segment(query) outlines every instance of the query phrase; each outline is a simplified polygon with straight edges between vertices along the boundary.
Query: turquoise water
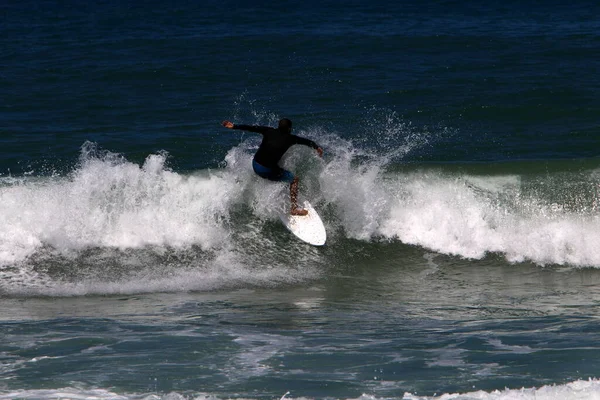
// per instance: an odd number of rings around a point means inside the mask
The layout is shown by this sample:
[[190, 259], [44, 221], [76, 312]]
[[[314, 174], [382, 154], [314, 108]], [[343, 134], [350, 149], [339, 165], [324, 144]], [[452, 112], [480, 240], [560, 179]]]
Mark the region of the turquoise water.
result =
[[[90, 4], [26, 1], [1, 6], [0, 133], [0, 399], [282, 399], [593, 399], [599, 396], [598, 308], [600, 303], [599, 167], [600, 131], [598, 6], [595, 2], [561, 3], [508, 2], [502, 5], [441, 1], [428, 4], [345, 3], [175, 2], [105, 2]], [[282, 117], [293, 119], [296, 133], [314, 140], [326, 150], [322, 160], [306, 147], [293, 147], [282, 163], [301, 178], [301, 194], [319, 210], [328, 232], [328, 244], [320, 249], [300, 243], [278, 221], [288, 188], [256, 178], [249, 166], [260, 137], [221, 128], [220, 121], [273, 125]]]

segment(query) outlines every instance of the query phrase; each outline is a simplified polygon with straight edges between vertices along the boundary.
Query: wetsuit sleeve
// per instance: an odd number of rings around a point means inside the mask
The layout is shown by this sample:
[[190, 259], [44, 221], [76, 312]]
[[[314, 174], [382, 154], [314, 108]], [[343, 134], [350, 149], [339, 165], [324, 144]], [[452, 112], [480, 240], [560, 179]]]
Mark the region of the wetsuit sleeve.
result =
[[314, 148], [312, 149], [317, 149], [320, 147], [313, 141], [302, 137], [296, 136], [294, 136], [295, 140], [295, 144], [300, 144], [308, 146]]
[[272, 128], [264, 126], [246, 125], [238, 124], [234, 124], [233, 129], [241, 130], [258, 133], [263, 135]]

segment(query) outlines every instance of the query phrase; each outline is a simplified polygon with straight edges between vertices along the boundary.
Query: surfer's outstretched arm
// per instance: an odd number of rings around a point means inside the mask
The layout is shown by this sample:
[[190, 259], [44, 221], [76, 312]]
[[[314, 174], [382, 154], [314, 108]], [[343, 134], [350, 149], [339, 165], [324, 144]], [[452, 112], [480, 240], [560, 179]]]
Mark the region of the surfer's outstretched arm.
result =
[[235, 124], [227, 120], [222, 122], [222, 125], [227, 128], [232, 129], [241, 130], [263, 134], [269, 130], [273, 129], [273, 128], [262, 126], [249, 125]]
[[316, 150], [320, 158], [321, 157], [323, 156], [323, 149], [313, 141], [299, 136], [294, 136], [295, 140], [295, 144], [299, 144], [311, 147]]

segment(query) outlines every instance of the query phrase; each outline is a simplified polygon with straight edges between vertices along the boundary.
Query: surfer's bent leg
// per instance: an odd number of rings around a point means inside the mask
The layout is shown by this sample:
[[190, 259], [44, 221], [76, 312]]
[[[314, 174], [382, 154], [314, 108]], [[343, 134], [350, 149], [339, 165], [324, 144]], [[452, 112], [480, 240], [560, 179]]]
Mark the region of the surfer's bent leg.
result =
[[308, 214], [308, 210], [303, 209], [298, 207], [298, 194], [299, 178], [295, 177], [293, 173], [284, 169], [280, 168], [277, 174], [277, 180], [283, 182], [290, 182], [290, 199], [291, 207], [290, 214], [292, 215], [303, 216]]
[[291, 215], [303, 216], [308, 214], [308, 210], [304, 209], [298, 207], [297, 199], [298, 191], [298, 183], [299, 181], [297, 177], [294, 177], [290, 185], [290, 189], [291, 211]]

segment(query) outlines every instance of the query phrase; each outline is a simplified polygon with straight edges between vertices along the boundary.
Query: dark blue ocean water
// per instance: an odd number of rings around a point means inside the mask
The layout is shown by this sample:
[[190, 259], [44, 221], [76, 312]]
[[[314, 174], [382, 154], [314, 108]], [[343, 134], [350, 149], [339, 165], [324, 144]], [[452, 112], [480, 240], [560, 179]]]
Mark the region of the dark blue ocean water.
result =
[[[595, 399], [600, 395], [598, 329], [600, 297], [600, 157], [600, 5], [593, 1], [561, 2], [369, 2], [103, 1], [91, 3], [23, 0], [0, 5], [0, 398], [203, 399], [247, 398], [370, 399]], [[312, 202], [325, 222], [329, 243], [320, 249], [297, 241], [278, 221], [288, 188], [256, 178], [249, 165], [260, 139], [256, 134], [225, 130], [220, 121], [274, 126], [283, 116], [293, 120], [296, 134], [313, 139], [326, 150], [322, 160], [305, 147], [293, 146], [282, 163], [301, 178], [301, 195]]]

